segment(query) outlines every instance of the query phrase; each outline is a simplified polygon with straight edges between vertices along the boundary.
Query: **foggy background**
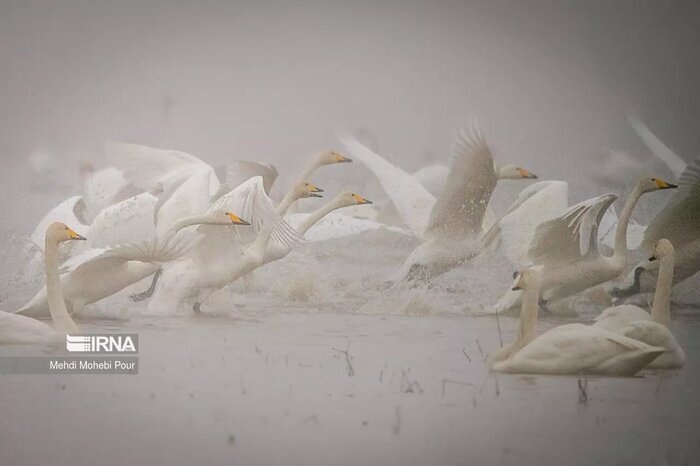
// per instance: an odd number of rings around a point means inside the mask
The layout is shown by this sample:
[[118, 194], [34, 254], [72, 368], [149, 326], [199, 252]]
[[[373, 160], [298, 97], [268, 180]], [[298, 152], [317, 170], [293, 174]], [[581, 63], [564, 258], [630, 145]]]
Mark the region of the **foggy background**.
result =
[[0, 2], [0, 155], [2, 159], [3, 209], [37, 209], [10, 221], [26, 234], [58, 199], [42, 197], [28, 163], [55, 155], [54, 164], [64, 178], [67, 193], [77, 192], [77, 161], [88, 158], [101, 169], [101, 144], [108, 138], [183, 150], [215, 165], [230, 159], [250, 159], [277, 163], [282, 183], [294, 176], [311, 153], [323, 148], [340, 148], [335, 136], [337, 128], [366, 129], [375, 136], [378, 152], [409, 171], [435, 160], [447, 162], [452, 137], [458, 128], [476, 116], [500, 163], [522, 163], [545, 179], [557, 177], [580, 185], [592, 155], [610, 149], [648, 153], [625, 120], [629, 112], [639, 115], [659, 137], [688, 160], [700, 151], [700, 98], [696, 89], [700, 80], [700, 7], [693, 1], [447, 1], [413, 2], [244, 1], [208, 2], [11, 1]]

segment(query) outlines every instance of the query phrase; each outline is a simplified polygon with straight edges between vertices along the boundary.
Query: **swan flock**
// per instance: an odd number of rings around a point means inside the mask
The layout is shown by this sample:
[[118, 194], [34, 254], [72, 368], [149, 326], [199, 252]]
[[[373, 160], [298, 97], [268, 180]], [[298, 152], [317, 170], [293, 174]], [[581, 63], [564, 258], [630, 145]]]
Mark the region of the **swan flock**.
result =
[[[665, 163], [675, 178], [667, 181], [652, 173], [639, 177], [628, 192], [605, 193], [571, 204], [566, 181], [538, 179], [539, 168], [501, 162], [476, 124], [456, 133], [449, 165], [430, 165], [410, 174], [349, 135], [339, 138], [343, 151], [325, 150], [315, 155], [280, 196], [273, 196], [278, 169], [268, 163], [240, 160], [216, 168], [188, 153], [114, 141], [104, 146], [111, 166], [82, 176], [82, 191], [58, 204], [40, 220], [29, 240], [45, 273], [45, 284], [19, 309], [0, 312], [0, 344], [47, 344], [79, 331], [80, 319], [94, 311], [94, 304], [114, 296], [129, 302], [145, 302], [148, 312], [156, 315], [208, 313], [212, 302], [236, 282], [250, 286], [259, 270], [294, 253], [304, 254], [304, 243], [329, 241], [384, 229], [410, 239], [415, 246], [389, 280], [388, 293], [433, 286], [452, 270], [479, 267], [482, 256], [499, 256], [516, 270], [513, 281], [502, 282], [503, 295], [485, 313], [519, 312], [520, 323], [514, 342], [493, 350], [487, 362], [492, 371], [509, 373], [632, 376], [646, 369], [678, 369], [685, 363], [685, 353], [672, 332], [672, 288], [688, 280], [700, 271], [700, 157], [687, 164], [670, 150], [637, 118], [629, 121], [644, 143]], [[352, 189], [341, 191], [311, 212], [306, 206], [329, 194], [312, 181], [323, 167], [350, 163], [377, 181], [385, 198], [374, 203]], [[580, 299], [589, 299], [599, 315], [590, 323], [567, 323], [538, 334], [538, 315], [565, 306], [575, 309]], [[666, 203], [646, 226], [634, 221], [635, 207], [652, 198]], [[499, 215], [492, 199], [500, 185], [521, 191]], [[650, 310], [625, 302], [645, 293], [654, 293]], [[603, 295], [607, 308], [591, 297]]]

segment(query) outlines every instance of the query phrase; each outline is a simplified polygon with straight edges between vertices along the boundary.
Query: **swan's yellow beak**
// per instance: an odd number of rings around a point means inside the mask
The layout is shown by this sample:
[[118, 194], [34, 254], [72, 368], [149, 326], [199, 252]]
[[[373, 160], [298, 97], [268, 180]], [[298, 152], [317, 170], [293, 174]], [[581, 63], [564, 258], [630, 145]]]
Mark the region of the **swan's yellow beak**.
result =
[[346, 157], [338, 153], [333, 152], [335, 153], [333, 153], [336, 163], [351, 163], [352, 161], [352, 159]]
[[322, 193], [325, 191], [312, 183], [306, 183], [306, 185], [309, 191], [310, 195], [310, 197], [317, 197], [322, 198], [322, 196], [317, 193]]
[[250, 225], [250, 223], [244, 220], [243, 220], [234, 214], [230, 212], [225, 213], [231, 220], [233, 224], [240, 225]]
[[372, 204], [372, 201], [369, 200], [357, 194], [352, 194], [352, 196], [358, 204]]
[[86, 238], [76, 233], [75, 231], [68, 227], [66, 227], [66, 231], [67, 231], [70, 237], [70, 239], [75, 240], [86, 240]]
[[660, 189], [669, 189], [678, 188], [678, 186], [673, 184], [668, 183], [658, 178], [654, 178], [653, 180], [659, 188]]
[[538, 176], [527, 170], [523, 168], [517, 168], [516, 170], [521, 177], [527, 179], [536, 179], [539, 177]]

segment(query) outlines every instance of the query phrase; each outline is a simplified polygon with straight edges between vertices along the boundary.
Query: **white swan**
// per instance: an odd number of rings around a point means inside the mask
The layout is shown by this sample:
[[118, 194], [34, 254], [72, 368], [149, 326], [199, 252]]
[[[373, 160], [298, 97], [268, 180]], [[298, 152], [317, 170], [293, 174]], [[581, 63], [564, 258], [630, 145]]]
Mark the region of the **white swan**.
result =
[[[425, 241], [411, 253], [402, 266], [399, 275], [401, 279], [429, 279], [445, 272], [467, 261], [483, 250], [484, 246], [481, 236], [484, 217], [490, 197], [498, 179], [513, 179], [536, 178], [536, 176], [521, 168], [515, 167], [500, 168], [498, 176], [491, 152], [483, 136], [476, 127], [471, 134], [461, 131], [454, 142], [449, 174], [443, 190], [431, 207], [427, 223], [421, 235]], [[415, 205], [425, 205], [432, 197], [421, 185], [414, 182], [413, 192], [422, 198]], [[368, 159], [373, 164], [386, 169], [388, 163], [359, 151], [361, 161]], [[391, 197], [400, 213], [408, 206]], [[415, 232], [421, 222], [417, 218], [412, 228]], [[420, 217], [426, 214], [416, 211], [410, 217]], [[403, 178], [413, 178], [401, 171]]]
[[329, 165], [340, 163], [351, 163], [353, 160], [333, 150], [325, 150], [318, 153], [311, 159], [310, 163], [306, 166], [297, 179], [299, 181], [305, 181], [310, 179], [311, 174], [315, 172], [318, 168]]
[[668, 328], [671, 322], [670, 303], [674, 273], [674, 258], [675, 252], [672, 243], [666, 239], [660, 239], [657, 244], [651, 260], [659, 262], [657, 285], [650, 314], [642, 308], [632, 305], [620, 305], [609, 308], [604, 311], [596, 318], [594, 326], [605, 330], [614, 331], [626, 336], [654, 346], [662, 347], [667, 351], [651, 363], [649, 367], [666, 369], [682, 367], [685, 360], [685, 354], [673, 335]]
[[156, 286], [153, 297], [148, 308], [157, 313], [172, 312], [182, 303], [189, 300], [194, 302], [195, 310], [213, 293], [263, 264], [265, 252], [269, 244], [278, 243], [287, 246], [298, 242], [298, 235], [276, 211], [265, 191], [262, 177], [257, 176], [251, 179], [217, 200], [209, 210], [224, 210], [240, 212], [253, 226], [254, 236], [239, 231], [233, 228], [217, 228], [201, 226], [196, 229], [202, 236], [194, 247], [180, 260], [164, 264], [162, 276]]
[[[187, 235], [183, 230], [192, 225], [215, 225], [219, 226], [244, 225], [249, 224], [231, 212], [215, 210], [204, 215], [188, 217], [178, 220], [168, 231], [139, 242], [105, 249], [94, 249], [74, 258], [65, 264], [68, 271], [60, 277], [64, 293], [65, 304], [71, 313], [79, 312], [86, 306], [106, 298], [156, 273], [163, 264], [176, 260], [185, 254], [198, 239], [196, 234]], [[41, 290], [16, 313], [39, 318], [46, 318], [50, 307], [49, 296], [50, 291], [46, 287]]]
[[539, 308], [538, 304], [542, 282], [539, 272], [535, 268], [525, 270], [517, 277], [514, 288], [525, 290], [520, 317], [520, 325], [517, 339], [510, 345], [500, 349], [490, 359], [491, 370], [497, 372], [562, 375], [594, 374], [599, 375], [632, 376], [641, 370], [664, 352], [663, 348], [655, 347], [621, 335], [598, 328], [580, 324], [569, 324], [556, 327], [536, 337], [536, 327]]
[[[377, 178], [399, 213], [403, 221], [416, 236], [424, 237], [430, 224], [433, 208], [439, 203], [438, 211], [442, 211], [445, 205], [462, 193], [483, 186], [495, 185], [496, 180], [511, 179], [533, 179], [537, 176], [520, 167], [510, 165], [502, 167], [495, 166], [489, 149], [480, 132], [475, 128], [472, 135], [467, 135], [463, 130], [458, 136], [453, 148], [453, 157], [446, 183], [440, 195], [437, 199], [413, 176], [393, 165], [351, 137], [342, 137], [341, 140], [352, 156], [361, 161]], [[480, 161], [487, 157], [491, 160], [491, 166], [479, 167], [480, 172], [469, 172], [471, 157], [480, 157]]]
[[64, 302], [58, 267], [58, 256], [59, 244], [68, 241], [86, 239], [64, 224], [56, 222], [50, 225], [46, 230], [44, 251], [46, 275], [47, 303], [54, 326], [53, 328], [32, 318], [5, 312], [0, 312], [0, 344], [22, 344], [51, 343], [57, 341], [63, 335], [77, 332], [78, 328], [68, 313]]
[[[669, 239], [675, 248], [674, 284], [679, 284], [700, 271], [700, 214], [700, 156], [692, 164], [687, 166], [679, 178], [679, 188], [668, 201], [663, 208], [653, 219], [645, 231], [641, 249], [651, 251], [656, 243], [663, 238]], [[631, 271], [620, 286], [612, 287], [609, 291], [614, 297], [624, 297], [652, 290], [656, 281], [658, 263], [642, 260]]]
[[[572, 207], [563, 215], [538, 226], [529, 250], [529, 256], [533, 263], [542, 267], [542, 304], [576, 294], [615, 278], [623, 272], [627, 263], [627, 227], [636, 204], [644, 193], [678, 187], [660, 179], [644, 177], [638, 180], [626, 203], [616, 228], [614, 253], [610, 256], [604, 256], [599, 253], [597, 243], [599, 225], [605, 211], [618, 197], [613, 194], [605, 194], [580, 203]], [[509, 289], [494, 307], [498, 311], [509, 309], [517, 305], [521, 294]]]

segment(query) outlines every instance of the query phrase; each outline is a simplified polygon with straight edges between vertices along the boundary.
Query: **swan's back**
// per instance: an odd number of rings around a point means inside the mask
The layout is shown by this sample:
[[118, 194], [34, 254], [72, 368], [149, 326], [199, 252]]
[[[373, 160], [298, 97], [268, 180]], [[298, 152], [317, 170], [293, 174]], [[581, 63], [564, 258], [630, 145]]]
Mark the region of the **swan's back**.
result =
[[494, 364], [493, 370], [501, 372], [562, 375], [591, 374], [621, 376], [632, 376], [644, 368], [658, 356], [664, 352], [663, 348], [653, 347], [630, 338], [600, 329], [580, 324], [568, 324], [553, 329], [539, 336], [508, 360]]
[[595, 320], [594, 327], [609, 331], [618, 331], [623, 327], [632, 322], [638, 321], [651, 320], [650, 314], [640, 307], [633, 305], [625, 304], [611, 307], [603, 311]]

